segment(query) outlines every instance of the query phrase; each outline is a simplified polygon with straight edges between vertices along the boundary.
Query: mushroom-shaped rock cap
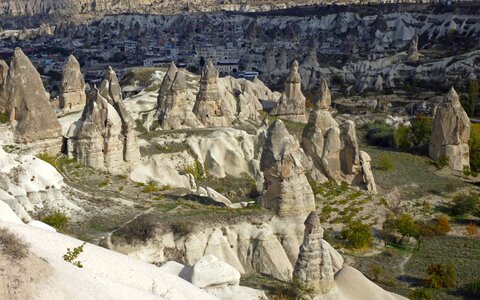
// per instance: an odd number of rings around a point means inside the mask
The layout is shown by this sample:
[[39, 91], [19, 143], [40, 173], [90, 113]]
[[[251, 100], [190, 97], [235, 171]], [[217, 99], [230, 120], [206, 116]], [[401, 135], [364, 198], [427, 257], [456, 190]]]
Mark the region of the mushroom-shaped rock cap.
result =
[[453, 86], [451, 88], [445, 97], [445, 102], [459, 103], [460, 102], [459, 97], [456, 91]]
[[290, 77], [289, 75], [287, 82], [292, 83], [301, 83], [301, 77], [298, 71], [299, 69], [299, 65], [298, 61], [295, 60], [292, 64]]

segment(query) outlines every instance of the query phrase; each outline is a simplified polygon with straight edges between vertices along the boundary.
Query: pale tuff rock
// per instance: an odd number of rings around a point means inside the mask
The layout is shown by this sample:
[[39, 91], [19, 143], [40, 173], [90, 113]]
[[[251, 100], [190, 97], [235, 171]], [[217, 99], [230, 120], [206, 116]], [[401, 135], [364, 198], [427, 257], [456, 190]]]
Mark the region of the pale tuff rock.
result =
[[140, 155], [136, 134], [134, 130], [135, 126], [135, 122], [128, 112], [123, 101], [122, 92], [116, 73], [110, 66], [105, 71], [105, 79], [102, 81], [98, 90], [99, 94], [111, 105], [112, 105], [118, 114], [121, 120], [121, 132], [122, 136], [121, 139], [123, 146], [123, 160], [127, 162], [134, 162], [140, 159]]
[[6, 91], [4, 91], [7, 79], [9, 68], [7, 64], [4, 60], [0, 60], [0, 113], [4, 113], [6, 109], [6, 99], [4, 93]]
[[32, 221], [30, 215], [34, 215], [46, 210], [56, 211], [59, 210], [70, 216], [72, 212], [76, 212], [81, 209], [72, 203], [64, 196], [63, 191], [64, 185], [63, 178], [52, 165], [30, 155], [21, 155], [6, 153], [0, 146], [0, 202], [6, 202], [19, 218], [26, 222]]
[[303, 132], [302, 139], [302, 146], [306, 154], [312, 162], [313, 166], [309, 171], [309, 176], [314, 180], [320, 182], [325, 182], [330, 179], [338, 183], [344, 181], [353, 185], [364, 184], [369, 192], [376, 193], [376, 189], [368, 157], [364, 157], [364, 161], [361, 160], [361, 152], [358, 145], [354, 121], [348, 121], [340, 126], [333, 118], [329, 111], [322, 109], [314, 109], [310, 114], [309, 121]]
[[59, 106], [61, 109], [65, 109], [70, 110], [74, 108], [83, 108], [86, 102], [85, 83], [83, 75], [81, 72], [80, 65], [76, 58], [72, 54], [68, 59], [67, 63], [64, 69], [60, 89], [60, 97]]
[[410, 62], [416, 62], [419, 60], [420, 56], [420, 54], [418, 50], [418, 42], [419, 38], [417, 34], [415, 34], [410, 43], [408, 51], [407, 61]]
[[50, 104], [49, 100], [49, 96], [45, 90], [40, 75], [33, 65], [20, 48], [16, 48], [12, 59], [5, 86], [6, 113], [15, 132], [17, 141], [23, 143], [28, 143], [40, 140], [56, 138], [60, 137], [62, 129]]
[[382, 75], [379, 74], [375, 80], [374, 87], [375, 90], [378, 91], [382, 91], [383, 89], [384, 81]]
[[366, 185], [367, 190], [372, 193], [376, 194], [377, 192], [376, 186], [373, 174], [371, 170], [371, 159], [369, 155], [365, 152], [364, 151], [360, 151], [360, 160], [363, 172], [363, 180]]
[[314, 38], [312, 37], [309, 44], [304, 61], [302, 63], [302, 67], [312, 69], [316, 69], [320, 67], [317, 57], [317, 45]]
[[331, 254], [330, 253], [330, 246], [323, 238], [323, 230], [320, 224], [320, 220], [315, 212], [311, 212], [305, 222], [305, 231], [303, 244], [300, 248], [300, 252], [297, 260], [293, 274], [294, 279], [298, 280], [312, 290], [312, 295], [324, 294], [337, 287], [336, 286], [334, 280], [334, 272]]
[[213, 255], [205, 255], [192, 267], [185, 266], [176, 262], [170, 261], [160, 267], [161, 270], [181, 278], [190, 282], [208, 293], [213, 295], [223, 300], [256, 300], [267, 299], [264, 292], [262, 291], [240, 286], [240, 273], [233, 267]]
[[139, 152], [138, 148], [128, 150], [127, 147], [133, 147], [137, 144], [126, 144], [127, 138], [124, 134], [124, 130], [122, 118], [115, 108], [105, 98], [101, 96], [99, 91], [95, 89], [94, 93], [87, 102], [81, 118], [71, 126], [67, 134], [67, 151], [69, 156], [74, 158], [81, 163], [92, 168], [105, 169], [111, 171], [117, 171], [125, 167], [131, 158], [132, 152]]
[[322, 77], [320, 84], [319, 95], [314, 98], [313, 103], [315, 109], [329, 109], [331, 106], [332, 101], [331, 96], [330, 90], [328, 84], [328, 82], [323, 78]]
[[290, 135], [282, 121], [276, 120], [268, 129], [267, 135], [260, 163], [260, 167], [264, 174], [265, 182], [265, 189], [262, 199], [263, 206], [282, 217], [287, 216], [306, 217], [310, 211], [315, 210], [315, 203], [313, 193], [305, 175], [306, 172], [311, 168], [311, 164], [308, 160], [295, 137]]
[[449, 158], [448, 164], [451, 169], [462, 171], [464, 167], [470, 165], [469, 158], [469, 148], [468, 143], [470, 136], [470, 120], [459, 101], [459, 97], [453, 86], [448, 93], [437, 107], [432, 126], [432, 133], [430, 141], [429, 151], [432, 159], [436, 160], [444, 156]]
[[193, 112], [204, 125], [208, 127], [226, 127], [233, 121], [227, 119], [228, 116], [223, 112], [222, 99], [219, 94], [218, 81], [219, 72], [218, 71], [210, 60], [203, 70], [201, 75], [200, 84], [200, 90], [197, 97]]
[[161, 84], [157, 100], [157, 114], [160, 127], [165, 130], [188, 128], [198, 128], [203, 127], [191, 110], [186, 90], [187, 89], [185, 76], [183, 72], [177, 69], [174, 63], [172, 62]]
[[299, 66], [297, 61], [293, 61], [291, 73], [287, 79], [285, 83], [285, 90], [282, 95], [278, 102], [277, 107], [274, 108], [271, 113], [272, 115], [276, 115], [282, 118], [292, 121], [303, 123], [307, 122], [305, 115], [305, 97], [301, 90], [301, 84], [302, 80], [299, 72], [298, 73]]

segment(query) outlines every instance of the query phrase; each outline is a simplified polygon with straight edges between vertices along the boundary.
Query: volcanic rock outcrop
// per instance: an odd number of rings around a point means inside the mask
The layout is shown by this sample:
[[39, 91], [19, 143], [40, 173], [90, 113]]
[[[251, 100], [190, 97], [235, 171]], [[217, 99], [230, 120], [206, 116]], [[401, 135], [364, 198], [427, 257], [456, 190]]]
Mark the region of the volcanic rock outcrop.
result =
[[468, 143], [470, 136], [470, 120], [460, 102], [458, 95], [453, 86], [448, 93], [437, 107], [432, 126], [432, 132], [429, 149], [430, 155], [435, 161], [443, 157], [447, 157], [449, 167], [455, 170], [463, 171], [464, 167], [469, 166], [469, 148]]
[[410, 62], [416, 62], [419, 60], [420, 56], [420, 54], [418, 50], [418, 42], [419, 38], [417, 34], [415, 34], [410, 43], [408, 51], [407, 61]]
[[84, 109], [81, 119], [73, 124], [70, 128], [67, 134], [67, 151], [69, 156], [90, 167], [112, 171], [120, 170], [124, 167], [137, 161], [140, 157], [139, 149], [136, 140], [136, 135], [134, 130], [134, 123], [128, 113], [122, 100], [120, 87], [115, 73], [110, 67], [106, 71], [106, 79], [102, 81], [100, 89], [95, 89]]
[[[328, 180], [332, 180], [338, 183], [345, 181], [353, 185], [364, 184], [369, 192], [376, 193], [375, 183], [371, 174], [370, 160], [368, 155], [364, 155], [364, 161], [360, 157], [361, 152], [358, 145], [355, 126], [354, 122], [348, 121], [340, 126], [335, 120], [327, 109], [321, 109], [319, 103], [326, 103], [326, 101], [318, 101], [314, 103], [314, 109], [311, 111], [308, 123], [304, 129], [302, 136], [302, 146], [306, 154], [313, 162], [313, 166], [308, 175], [314, 180], [320, 182], [325, 182]], [[325, 93], [320, 99], [329, 98], [329, 93]]]
[[54, 111], [49, 102], [49, 96], [45, 89], [42, 81], [40, 75], [28, 58], [20, 48], [16, 48], [9, 69], [4, 91], [6, 114], [15, 132], [17, 142], [24, 143], [28, 143], [46, 139], [59, 138], [61, 134], [61, 126], [57, 119]]
[[196, 128], [203, 127], [194, 114], [188, 101], [186, 90], [187, 89], [185, 76], [183, 72], [177, 69], [174, 63], [172, 62], [163, 80], [159, 90], [159, 94], [157, 100], [157, 113], [159, 125], [162, 129], [166, 130], [195, 127]]
[[222, 105], [222, 99], [219, 94], [218, 81], [219, 72], [218, 71], [210, 60], [207, 65], [203, 68], [200, 81], [200, 90], [197, 97], [193, 112], [204, 125], [208, 127], [224, 127], [229, 125], [232, 120], [224, 113]]
[[285, 83], [285, 90], [282, 95], [278, 102], [277, 106], [272, 110], [271, 114], [284, 118], [291, 121], [303, 123], [307, 122], [305, 114], [305, 97], [301, 90], [301, 84], [302, 80], [299, 71], [298, 73], [299, 66], [297, 61], [293, 61], [291, 72]]
[[125, 162], [134, 162], [140, 158], [140, 154], [135, 131], [134, 132], [135, 122], [128, 112], [123, 101], [122, 92], [116, 73], [110, 66], [105, 71], [105, 79], [100, 83], [99, 92], [102, 97], [108, 101], [108, 103], [114, 107], [121, 119], [121, 128], [123, 147], [123, 157]]
[[314, 97], [313, 104], [315, 109], [327, 109], [331, 108], [331, 103], [332, 103], [330, 90], [328, 84], [326, 80], [322, 78], [321, 80], [319, 94], [315, 99]]
[[[294, 268], [293, 277], [305, 285], [313, 295], [325, 294], [336, 287], [334, 280], [334, 268], [330, 251], [331, 247], [323, 238], [324, 231], [321, 227], [319, 217], [315, 212], [311, 212], [305, 222], [305, 226], [304, 241], [300, 248], [300, 252]], [[343, 261], [337, 252], [338, 262], [337, 270], [343, 267]]]
[[5, 113], [6, 107], [6, 101], [4, 93], [4, 89], [6, 84], [9, 68], [7, 64], [4, 60], [0, 60], [0, 113]]
[[60, 89], [60, 95], [59, 108], [64, 109], [71, 110], [77, 108], [83, 108], [86, 102], [85, 83], [83, 75], [81, 71], [80, 65], [76, 58], [71, 54], [64, 69]]
[[306, 173], [311, 167], [311, 164], [301, 148], [297, 139], [289, 134], [283, 122], [278, 120], [269, 126], [260, 164], [260, 168], [264, 174], [265, 182], [265, 191], [262, 197], [263, 206], [268, 209], [273, 211], [281, 217], [288, 216], [293, 216], [305, 218], [315, 207], [314, 195], [307, 180]]

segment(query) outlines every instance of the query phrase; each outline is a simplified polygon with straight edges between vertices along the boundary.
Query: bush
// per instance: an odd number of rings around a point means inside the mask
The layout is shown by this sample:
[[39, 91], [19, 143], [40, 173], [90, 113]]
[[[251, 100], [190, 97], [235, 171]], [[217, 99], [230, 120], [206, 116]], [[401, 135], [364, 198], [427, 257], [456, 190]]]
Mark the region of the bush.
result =
[[67, 262], [68, 262], [79, 268], [83, 268], [83, 264], [79, 261], [75, 261], [78, 257], [83, 251], [83, 249], [86, 244], [85, 241], [83, 244], [77, 247], [76, 247], [72, 250], [69, 248], [67, 248], [67, 252], [64, 256], [63, 254], [63, 259]]
[[389, 171], [393, 170], [394, 166], [392, 156], [388, 154], [382, 154], [379, 158], [378, 164], [378, 168], [385, 171]]
[[467, 234], [471, 237], [475, 237], [478, 236], [478, 227], [473, 223], [469, 223], [471, 224], [467, 225], [466, 230]]
[[343, 229], [342, 234], [343, 238], [347, 240], [349, 246], [355, 249], [358, 249], [370, 246], [372, 239], [371, 226], [364, 224], [359, 221], [352, 221]]
[[454, 196], [452, 206], [452, 212], [454, 215], [461, 216], [469, 214], [476, 215], [480, 215], [480, 199], [477, 193], [472, 193], [468, 194], [464, 193], [461, 193]]
[[469, 143], [470, 165], [471, 171], [476, 172], [480, 172], [480, 124], [471, 124], [471, 127]]
[[6, 113], [4, 112], [2, 113], [0, 113], [0, 123], [6, 123], [8, 122], [8, 118]]
[[395, 126], [388, 124], [384, 121], [377, 121], [370, 124], [365, 125], [367, 133], [365, 137], [369, 144], [383, 147], [387, 147], [394, 148], [396, 144], [395, 141]]
[[440, 215], [436, 220], [435, 228], [437, 233], [441, 234], [445, 234], [451, 231], [451, 227], [449, 222], [449, 218], [447, 216], [443, 215]]
[[192, 226], [186, 222], [183, 222], [179, 221], [171, 224], [171, 226], [170, 226], [174, 234], [181, 236], [185, 236], [189, 234], [191, 232], [191, 228]]
[[409, 293], [409, 299], [416, 300], [432, 300], [433, 298], [431, 291], [427, 289], [422, 288], [416, 289], [415, 289]]
[[42, 222], [47, 224], [55, 228], [59, 231], [63, 231], [68, 223], [70, 219], [63, 213], [61, 212], [54, 212], [54, 213], [47, 215], [42, 218], [41, 219]]
[[144, 193], [154, 193], [159, 191], [159, 190], [155, 182], [153, 181], [149, 181], [144, 187], [142, 191]]
[[412, 216], [406, 213], [403, 213], [395, 222], [395, 227], [397, 231], [401, 234], [401, 238], [400, 242], [403, 242], [403, 240], [406, 236], [410, 237], [414, 237], [418, 235], [418, 233], [419, 229]]
[[431, 264], [426, 271], [426, 282], [429, 287], [437, 289], [440, 288], [450, 288], [456, 286], [456, 272], [454, 264], [441, 265], [443, 264]]
[[445, 155], [441, 155], [434, 163], [435, 167], [439, 170], [440, 170], [448, 166], [449, 162], [449, 158]]
[[7, 256], [12, 259], [16, 260], [17, 259], [22, 259], [28, 256], [29, 252], [29, 245], [24, 241], [17, 235], [6, 228], [0, 228], [0, 254]]
[[195, 179], [197, 180], [202, 178], [205, 176], [205, 172], [201, 163], [197, 160], [196, 159], [193, 165], [186, 168], [185, 167], [184, 173], [187, 174], [192, 174]]

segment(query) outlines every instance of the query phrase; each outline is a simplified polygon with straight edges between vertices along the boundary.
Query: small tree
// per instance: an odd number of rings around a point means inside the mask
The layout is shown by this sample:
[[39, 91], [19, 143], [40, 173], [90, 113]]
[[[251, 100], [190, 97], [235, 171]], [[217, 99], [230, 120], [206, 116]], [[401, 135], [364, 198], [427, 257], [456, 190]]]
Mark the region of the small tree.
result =
[[480, 172], [480, 124], [471, 124], [470, 138], [468, 143], [469, 145], [470, 163], [470, 167], [471, 171], [476, 172]]
[[343, 229], [342, 234], [343, 238], [347, 240], [350, 247], [357, 249], [363, 248], [369, 246], [372, 240], [371, 226], [364, 224], [359, 221], [352, 221]]
[[453, 215], [460, 215], [472, 214], [474, 215], [479, 214], [480, 208], [480, 199], [477, 193], [472, 193], [468, 194], [464, 193], [460, 193], [453, 197], [452, 210]]
[[441, 265], [443, 264], [431, 264], [426, 271], [426, 282], [429, 287], [437, 289], [440, 288], [450, 288], [455, 286], [456, 282], [456, 272], [454, 264]]
[[471, 237], [477, 237], [478, 235], [478, 227], [473, 223], [469, 223], [471, 224], [467, 225], [466, 230], [467, 234]]
[[435, 228], [437, 232], [441, 234], [445, 234], [451, 231], [451, 227], [449, 222], [449, 218], [447, 216], [443, 215], [440, 215], [436, 220]]
[[479, 89], [478, 81], [476, 80], [469, 80], [467, 85], [468, 91], [468, 102], [469, 102], [467, 114], [471, 117], [473, 117], [475, 112], [476, 105], [477, 105]]
[[86, 244], [85, 241], [83, 244], [77, 247], [76, 247], [72, 250], [69, 248], [67, 248], [67, 252], [64, 256], [63, 254], [63, 259], [67, 262], [68, 262], [79, 268], [83, 268], [83, 264], [79, 261], [75, 261], [78, 257], [83, 251], [83, 249]]
[[406, 236], [413, 237], [417, 236], [418, 232], [418, 228], [412, 216], [406, 213], [403, 213], [395, 222], [395, 226], [398, 231], [401, 235], [401, 238], [400, 243], [403, 242], [403, 241]]

